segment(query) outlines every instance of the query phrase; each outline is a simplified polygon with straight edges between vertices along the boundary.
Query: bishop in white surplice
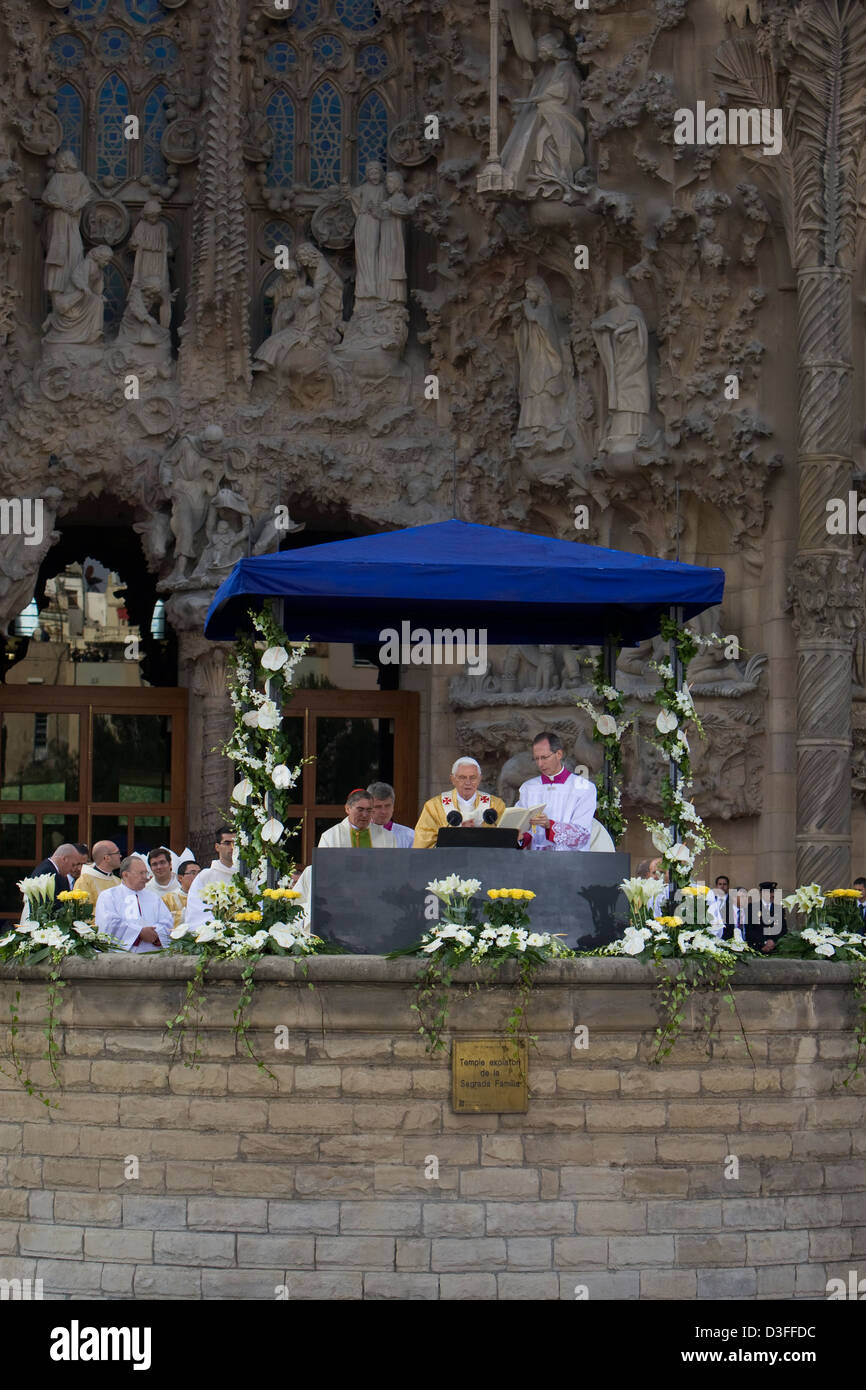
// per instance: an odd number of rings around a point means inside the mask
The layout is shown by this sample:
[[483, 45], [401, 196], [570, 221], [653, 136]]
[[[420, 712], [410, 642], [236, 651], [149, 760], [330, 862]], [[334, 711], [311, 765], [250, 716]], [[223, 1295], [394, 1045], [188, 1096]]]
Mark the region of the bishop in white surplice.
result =
[[527, 808], [543, 804], [546, 810], [524, 835], [524, 846], [536, 850], [589, 850], [593, 819], [597, 801], [597, 788], [587, 778], [569, 771], [563, 766], [564, 750], [556, 734], [542, 733], [533, 741], [532, 753], [540, 774], [521, 784], [516, 805]]

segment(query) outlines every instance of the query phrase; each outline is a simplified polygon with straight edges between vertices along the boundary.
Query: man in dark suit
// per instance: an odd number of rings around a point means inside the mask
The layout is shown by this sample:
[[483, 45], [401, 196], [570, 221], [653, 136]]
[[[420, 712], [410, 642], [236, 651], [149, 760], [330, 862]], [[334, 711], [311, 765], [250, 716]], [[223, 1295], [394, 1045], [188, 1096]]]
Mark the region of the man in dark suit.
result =
[[744, 934], [748, 947], [769, 955], [775, 949], [778, 939], [787, 932], [786, 914], [781, 902], [777, 902], [775, 892], [778, 883], [772, 881], [764, 881], [759, 884], [760, 898], [757, 904], [750, 899], [746, 912]]
[[33, 871], [32, 876], [39, 876], [45, 874], [53, 874], [55, 879], [55, 899], [60, 892], [69, 891], [70, 885], [69, 876], [75, 867], [82, 862], [82, 857], [74, 844], [66, 843], [59, 846], [50, 857], [42, 861]]
[[860, 894], [860, 899], [857, 905], [861, 921], [858, 929], [862, 935], [866, 935], [866, 878], [860, 877], [853, 881], [853, 887], [858, 889]]

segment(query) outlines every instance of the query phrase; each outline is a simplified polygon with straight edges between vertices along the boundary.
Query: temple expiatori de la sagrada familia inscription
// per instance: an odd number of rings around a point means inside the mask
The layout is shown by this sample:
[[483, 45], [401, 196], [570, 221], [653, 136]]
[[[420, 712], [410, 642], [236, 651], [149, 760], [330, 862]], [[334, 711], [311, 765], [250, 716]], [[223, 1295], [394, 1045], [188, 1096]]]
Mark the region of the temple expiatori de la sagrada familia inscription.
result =
[[[0, 397], [0, 496], [44, 499], [41, 543], [5, 534], [0, 552], [0, 624], [9, 636], [59, 553], [83, 561], [103, 526], [106, 564], [148, 575], [178, 646], [175, 684], [190, 688], [189, 825], [227, 801], [232, 771], [212, 750], [228, 726], [223, 646], [204, 641], [202, 620], [215, 590], [240, 556], [275, 549], [286, 514], [322, 540], [457, 517], [726, 569], [725, 602], [698, 625], [736, 640], [700, 655], [689, 674], [708, 740], [695, 751], [695, 800], [750, 884], [770, 869], [778, 880], [843, 884], [866, 866], [866, 638], [862, 630], [864, 557], [854, 497], [863, 468], [866, 199], [866, 9], [860, 0], [611, 0], [468, 3], [377, 0], [0, 0]], [[532, 770], [527, 746], [539, 727], [559, 731], [573, 760], [598, 770], [599, 752], [575, 697], [589, 692], [580, 647], [495, 649], [485, 676], [439, 668], [412, 675], [422, 695], [419, 799], [441, 784], [458, 750], [481, 758], [488, 787], [508, 797]], [[647, 850], [639, 813], [657, 811], [658, 766], [640, 731], [655, 716], [649, 663], [665, 649], [650, 643], [622, 652], [617, 675], [639, 716], [626, 747], [627, 849]], [[852, 524], [827, 525], [832, 501], [842, 499]]]

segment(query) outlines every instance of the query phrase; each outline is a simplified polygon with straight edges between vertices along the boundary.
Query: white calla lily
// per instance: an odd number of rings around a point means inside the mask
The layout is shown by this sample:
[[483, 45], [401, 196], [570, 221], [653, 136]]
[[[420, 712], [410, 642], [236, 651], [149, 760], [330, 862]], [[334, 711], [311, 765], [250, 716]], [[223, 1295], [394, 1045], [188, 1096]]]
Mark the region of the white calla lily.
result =
[[271, 671], [278, 671], [285, 665], [289, 658], [289, 654], [283, 646], [271, 646], [263, 654], [260, 661], [261, 666], [265, 669]]
[[232, 800], [241, 805], [246, 805], [249, 798], [253, 791], [253, 785], [249, 779], [244, 778], [236, 784], [231, 794]]
[[291, 786], [293, 782], [293, 775], [290, 769], [284, 764], [279, 764], [273, 768], [271, 776], [274, 786], [278, 789], [285, 789]]
[[261, 838], [264, 843], [277, 843], [284, 832], [284, 825], [277, 819], [272, 817], [266, 821], [261, 830]]
[[672, 711], [662, 709], [659, 713], [655, 721], [656, 727], [661, 734], [665, 735], [672, 732], [678, 727], [679, 721], [676, 715]]

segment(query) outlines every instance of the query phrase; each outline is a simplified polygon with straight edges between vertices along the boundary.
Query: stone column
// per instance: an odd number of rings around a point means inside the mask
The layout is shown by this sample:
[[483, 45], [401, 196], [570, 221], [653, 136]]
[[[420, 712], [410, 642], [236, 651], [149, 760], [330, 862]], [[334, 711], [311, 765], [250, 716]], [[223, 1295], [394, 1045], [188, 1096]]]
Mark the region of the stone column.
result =
[[208, 866], [213, 858], [213, 832], [228, 811], [235, 778], [232, 763], [218, 750], [231, 734], [232, 713], [226, 687], [226, 660], [233, 644], [211, 642], [204, 638], [199, 630], [179, 629], [178, 634], [180, 684], [189, 690], [187, 765], [187, 794], [189, 843], [203, 865]]

